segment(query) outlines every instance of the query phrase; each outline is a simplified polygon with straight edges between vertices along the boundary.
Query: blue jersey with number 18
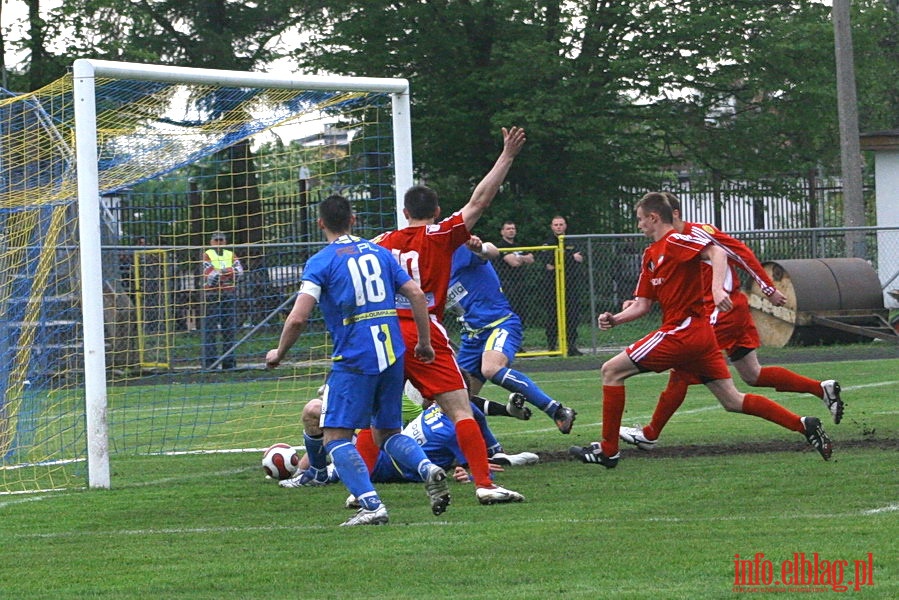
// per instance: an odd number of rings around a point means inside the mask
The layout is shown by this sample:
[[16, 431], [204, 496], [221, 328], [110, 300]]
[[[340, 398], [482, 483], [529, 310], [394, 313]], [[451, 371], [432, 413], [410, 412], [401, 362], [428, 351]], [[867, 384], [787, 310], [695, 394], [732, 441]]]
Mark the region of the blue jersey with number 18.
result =
[[333, 338], [332, 369], [369, 374], [379, 374], [403, 356], [405, 349], [396, 312], [395, 291], [410, 280], [389, 251], [371, 242], [355, 236], [343, 235], [310, 258], [303, 269], [301, 293], [307, 293], [318, 300], [327, 327]]

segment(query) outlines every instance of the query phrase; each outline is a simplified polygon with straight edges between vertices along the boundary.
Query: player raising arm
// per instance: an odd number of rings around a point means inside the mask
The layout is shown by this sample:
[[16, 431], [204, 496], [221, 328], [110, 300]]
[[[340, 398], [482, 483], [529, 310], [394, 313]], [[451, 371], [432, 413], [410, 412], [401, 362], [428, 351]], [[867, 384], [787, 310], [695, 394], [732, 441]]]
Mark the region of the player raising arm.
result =
[[[519, 502], [524, 499], [521, 494], [495, 485], [491, 482], [484, 439], [474, 419], [465, 380], [456, 362], [442, 322], [448, 287], [453, 252], [470, 238], [470, 230], [492, 201], [526, 139], [523, 128], [503, 128], [503, 150], [491, 169], [475, 188], [469, 200], [460, 211], [439, 222], [440, 208], [436, 192], [425, 186], [413, 186], [404, 195], [404, 213], [408, 221], [408, 227], [380, 235], [375, 241], [391, 251], [394, 257], [413, 279], [417, 281], [426, 295], [431, 319], [431, 340], [435, 353], [435, 361], [430, 364], [406, 360], [406, 376], [425, 398], [435, 401], [455, 425], [459, 446], [466, 458], [474, 480], [478, 501], [483, 504]], [[408, 344], [414, 334], [408, 306], [399, 304], [398, 309], [402, 333]]]

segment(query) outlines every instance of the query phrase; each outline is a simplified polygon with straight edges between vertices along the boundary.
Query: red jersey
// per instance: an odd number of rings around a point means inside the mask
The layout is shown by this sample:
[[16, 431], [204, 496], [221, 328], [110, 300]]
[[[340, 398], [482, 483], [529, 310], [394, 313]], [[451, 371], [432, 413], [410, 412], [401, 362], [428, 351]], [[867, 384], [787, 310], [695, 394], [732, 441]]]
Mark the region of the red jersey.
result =
[[[457, 212], [436, 224], [424, 226], [408, 227], [379, 235], [372, 241], [392, 251], [394, 257], [426, 294], [429, 311], [442, 323], [451, 271], [452, 257], [455, 250], [469, 240], [471, 235], [465, 224], [461, 214]], [[399, 317], [412, 317], [410, 304], [404, 296], [397, 295], [397, 308]]]
[[[737, 266], [750, 274], [756, 281], [765, 295], [769, 295], [775, 291], [774, 283], [754, 254], [744, 243], [708, 224], [684, 222], [684, 235], [706, 236], [727, 252], [728, 256], [728, 272], [725, 278], [724, 288], [729, 294], [740, 288], [740, 279]], [[714, 303], [711, 292], [711, 265], [707, 262], [703, 262], [703, 276], [707, 282], [705, 300], [714, 310]]]
[[672, 229], [661, 239], [651, 244], [643, 253], [641, 273], [637, 285], [635, 295], [657, 301], [661, 306], [663, 314], [662, 327], [679, 325], [688, 317], [703, 317], [706, 313], [703, 301], [705, 289], [703, 282], [700, 253], [711, 242], [707, 237], [681, 234]]

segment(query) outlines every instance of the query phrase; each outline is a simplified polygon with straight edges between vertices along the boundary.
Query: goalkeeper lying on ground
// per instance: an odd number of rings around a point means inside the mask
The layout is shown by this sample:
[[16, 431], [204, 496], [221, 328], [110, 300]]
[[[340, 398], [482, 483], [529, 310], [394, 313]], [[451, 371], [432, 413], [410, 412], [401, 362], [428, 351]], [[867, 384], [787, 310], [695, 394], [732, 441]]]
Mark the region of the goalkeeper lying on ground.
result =
[[[453, 423], [435, 403], [422, 409], [423, 401], [415, 388], [408, 384], [403, 398], [405, 427], [403, 433], [416, 440], [430, 460], [446, 470], [454, 467], [454, 478], [461, 482], [469, 481], [462, 452], [457, 443]], [[530, 410], [524, 406], [524, 398], [517, 394], [511, 394], [509, 403], [504, 405], [478, 397], [472, 397], [472, 409], [486, 442], [491, 471], [502, 471], [504, 466], [533, 464], [540, 459], [535, 453], [507, 454], [488, 426], [484, 414], [512, 416], [524, 420], [530, 418]], [[405, 471], [397, 465], [374, 444], [370, 430], [362, 430], [357, 433], [355, 443], [359, 452], [367, 464], [373, 482], [422, 481], [418, 473]], [[284, 488], [325, 485], [339, 480], [339, 476], [327, 462], [326, 456], [321, 452], [306, 452], [302, 458], [295, 477], [278, 482]], [[302, 417], [306, 447], [312, 449], [321, 445], [314, 442], [322, 433], [319, 427], [322, 399], [314, 398], [305, 405]]]

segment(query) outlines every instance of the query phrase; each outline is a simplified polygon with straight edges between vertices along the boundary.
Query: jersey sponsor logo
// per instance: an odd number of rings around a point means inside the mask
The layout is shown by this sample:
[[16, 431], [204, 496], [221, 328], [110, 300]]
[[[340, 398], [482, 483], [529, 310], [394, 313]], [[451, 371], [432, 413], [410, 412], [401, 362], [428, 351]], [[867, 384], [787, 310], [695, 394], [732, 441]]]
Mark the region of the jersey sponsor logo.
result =
[[[406, 309], [411, 310], [411, 302], [404, 296], [400, 294], [396, 294], [395, 298], [395, 302], [398, 309]], [[433, 292], [426, 292], [425, 294], [428, 308], [432, 308], [436, 306], [435, 298]]]
[[460, 302], [462, 298], [466, 297], [468, 294], [467, 290], [461, 282], [457, 282], [449, 287], [446, 305], [448, 309], [456, 306]]
[[343, 319], [343, 324], [347, 325], [365, 320], [377, 318], [393, 316], [397, 314], [394, 309], [385, 309], [383, 310], [373, 311], [354, 315], [350, 315]]

